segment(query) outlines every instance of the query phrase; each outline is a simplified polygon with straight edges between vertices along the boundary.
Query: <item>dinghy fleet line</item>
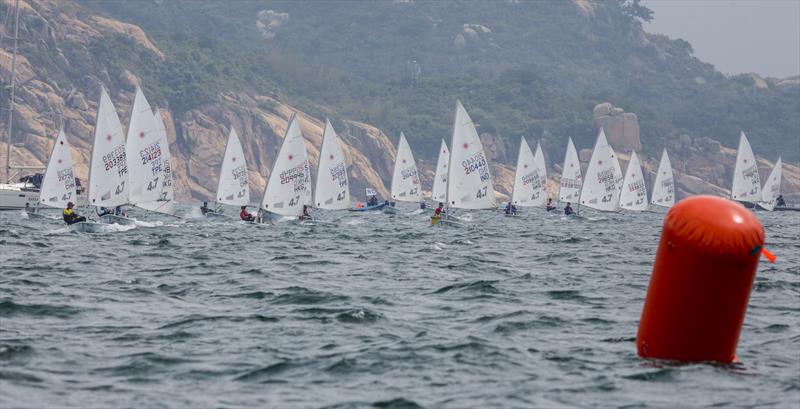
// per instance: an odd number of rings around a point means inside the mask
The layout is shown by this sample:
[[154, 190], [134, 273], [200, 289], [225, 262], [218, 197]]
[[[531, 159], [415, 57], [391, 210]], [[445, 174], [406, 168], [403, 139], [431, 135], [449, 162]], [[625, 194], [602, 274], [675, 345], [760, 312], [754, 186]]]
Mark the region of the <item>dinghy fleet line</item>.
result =
[[[177, 217], [169, 148], [164, 122], [159, 111], [151, 108], [141, 89], [137, 87], [127, 134], [123, 130], [118, 114], [105, 89], [101, 89], [91, 156], [87, 194], [88, 207], [96, 210], [97, 221], [86, 220], [75, 213], [76, 183], [69, 144], [63, 130], [58, 135], [48, 163], [36, 209], [25, 207], [33, 215], [38, 214], [39, 205], [64, 209], [64, 217], [71, 229], [90, 232], [99, 231], [103, 223], [132, 224], [136, 221], [127, 217], [124, 207], [135, 207], [145, 211]], [[249, 213], [250, 193], [245, 155], [236, 131], [231, 128], [220, 168], [213, 208], [203, 203], [202, 212], [206, 217], [225, 217], [223, 206], [239, 206], [241, 219], [251, 222], [271, 223], [283, 219], [311, 219], [310, 209], [393, 212], [395, 201], [419, 203], [422, 209], [427, 209], [414, 156], [405, 136], [401, 132], [391, 183], [391, 201], [380, 202], [374, 190], [367, 187], [368, 201], [352, 205], [345, 158], [333, 126], [326, 120], [315, 185], [312, 191], [310, 160], [297, 117], [292, 115], [256, 214]], [[572, 204], [601, 211], [644, 211], [651, 205], [669, 208], [675, 203], [675, 182], [666, 149], [662, 153], [649, 201], [644, 175], [638, 156], [632, 151], [624, 177], [617, 156], [600, 129], [584, 178], [576, 149], [570, 137], [567, 143], [557, 201], [563, 203], [568, 215], [573, 213]], [[430, 199], [439, 204], [430, 220], [432, 224], [458, 223], [448, 217], [448, 209], [498, 209], [488, 158], [473, 123], [461, 102], [457, 100], [450, 150], [445, 141], [441, 142]], [[508, 216], [517, 215], [521, 207], [557, 208], [548, 196], [545, 158], [540, 145], [533, 152], [523, 136], [520, 143], [511, 200], [502, 207]], [[762, 189], [754, 155], [746, 137], [742, 131], [730, 197], [771, 211], [782, 204], [780, 195], [781, 163], [780, 157]]]

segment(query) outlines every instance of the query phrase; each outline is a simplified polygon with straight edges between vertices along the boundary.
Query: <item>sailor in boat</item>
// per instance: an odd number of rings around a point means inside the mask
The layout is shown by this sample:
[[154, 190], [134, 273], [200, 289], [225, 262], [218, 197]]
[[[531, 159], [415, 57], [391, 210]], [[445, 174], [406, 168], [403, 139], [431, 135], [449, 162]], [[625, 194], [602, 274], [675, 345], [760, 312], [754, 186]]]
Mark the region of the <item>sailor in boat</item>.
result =
[[376, 206], [380, 203], [379, 202], [376, 195], [372, 195], [368, 200], [366, 204], [371, 207], [372, 206]]
[[210, 212], [212, 212], [212, 211], [208, 206], [208, 202], [204, 200], [203, 204], [200, 209], [202, 214], [205, 215]]
[[443, 215], [447, 212], [444, 210], [444, 204], [440, 202], [439, 201], [438, 207], [434, 210], [434, 214], [431, 217], [431, 224], [436, 224], [445, 216]]
[[255, 220], [255, 218], [252, 214], [247, 211], [247, 206], [241, 206], [240, 216], [241, 220], [251, 222]]
[[301, 220], [308, 220], [312, 219], [312, 218], [308, 211], [308, 207], [307, 205], [303, 205], [302, 215], [298, 218]]
[[[776, 206], [786, 206], [786, 203], [782, 195], [779, 195], [776, 199]], [[27, 207], [27, 202], [26, 205]]]
[[517, 215], [517, 209], [515, 205], [510, 201], [506, 204], [505, 213], [507, 215]]
[[571, 203], [568, 202], [565, 207], [564, 212], [564, 214], [568, 216], [574, 214], [575, 214], [575, 212], [571, 206]]
[[67, 208], [63, 212], [63, 218], [67, 225], [71, 225], [75, 223], [81, 222], [85, 222], [86, 218], [77, 214], [73, 209], [74, 203], [68, 201]]
[[548, 198], [547, 204], [546, 205], [546, 209], [547, 211], [551, 211], [556, 209], [556, 207], [552, 202], [552, 198]]
[[33, 210], [30, 206], [29, 202], [26, 202], [25, 205], [25, 212], [27, 213], [31, 213]]
[[101, 207], [98, 208], [97, 215], [100, 217], [110, 214], [112, 214], [112, 212], [110, 209], [101, 206]]
[[427, 209], [427, 205], [424, 201], [420, 203], [420, 209], [424, 210]]
[[127, 213], [123, 211], [122, 206], [116, 206], [113, 213], [114, 213], [114, 215], [123, 217], [127, 217]]

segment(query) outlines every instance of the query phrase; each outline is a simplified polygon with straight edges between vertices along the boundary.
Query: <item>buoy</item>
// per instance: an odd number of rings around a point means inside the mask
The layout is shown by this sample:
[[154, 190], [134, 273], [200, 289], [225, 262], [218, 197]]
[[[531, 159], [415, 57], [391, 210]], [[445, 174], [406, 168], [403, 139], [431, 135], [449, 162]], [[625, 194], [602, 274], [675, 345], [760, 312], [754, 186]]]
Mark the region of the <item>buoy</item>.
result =
[[666, 215], [637, 335], [637, 348], [639, 357], [697, 362], [714, 361], [728, 364], [736, 359], [735, 353], [748, 302], [765, 239], [763, 227], [754, 214], [739, 203], [714, 196], [695, 196], [683, 200], [671, 208]]

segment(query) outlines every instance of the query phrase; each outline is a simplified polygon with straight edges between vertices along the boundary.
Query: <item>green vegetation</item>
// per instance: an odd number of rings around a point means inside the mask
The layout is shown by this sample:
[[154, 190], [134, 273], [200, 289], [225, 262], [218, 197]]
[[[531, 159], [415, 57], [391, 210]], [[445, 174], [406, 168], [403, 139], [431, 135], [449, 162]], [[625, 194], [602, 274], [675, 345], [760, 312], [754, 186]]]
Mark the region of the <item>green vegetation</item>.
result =
[[[93, 11], [141, 26], [167, 55], [165, 62], [121, 38], [105, 38], [90, 46], [91, 61], [103, 61], [113, 79], [126, 68], [143, 78], [146, 90], [178, 112], [213, 101], [218, 93], [230, 90], [275, 96], [314, 115], [355, 119], [377, 125], [395, 139], [403, 130], [419, 156], [432, 159], [441, 138], [449, 139], [455, 98], [462, 100], [481, 131], [495, 134], [514, 153], [520, 136], [541, 140], [550, 157], [561, 157], [567, 136], [573, 136], [579, 149], [591, 146], [596, 135], [591, 110], [598, 103], [607, 101], [639, 115], [645, 152], [655, 156], [669, 139], [684, 133], [715, 138], [728, 146], [736, 146], [740, 129], [747, 132], [757, 153], [773, 159], [783, 153], [785, 160], [800, 161], [800, 86], [759, 88], [748, 75], [726, 77], [694, 57], [690, 43], [642, 32], [641, 21], [659, 17], [635, 0], [595, 2], [590, 15], [583, 14], [572, 1], [538, 1], [418, 0], [414, 2], [329, 1], [192, 1], [116, 2], [85, 0], [79, 2]], [[267, 40], [255, 24], [262, 9], [289, 14], [288, 19], [273, 30], [275, 37]], [[422, 67], [419, 81], [412, 80], [413, 60]]]

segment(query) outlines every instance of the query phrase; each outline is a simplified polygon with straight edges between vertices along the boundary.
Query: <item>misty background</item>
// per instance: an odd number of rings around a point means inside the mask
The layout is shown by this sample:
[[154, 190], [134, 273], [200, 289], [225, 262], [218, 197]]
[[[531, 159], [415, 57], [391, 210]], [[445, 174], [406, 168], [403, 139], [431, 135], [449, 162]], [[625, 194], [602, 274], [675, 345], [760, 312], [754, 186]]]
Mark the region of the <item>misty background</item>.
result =
[[646, 0], [641, 3], [654, 11], [654, 19], [644, 27], [648, 32], [659, 33], [686, 40], [691, 43], [698, 58], [711, 63], [719, 70], [727, 74], [754, 72], [763, 76], [784, 77], [800, 75], [800, 0]]

